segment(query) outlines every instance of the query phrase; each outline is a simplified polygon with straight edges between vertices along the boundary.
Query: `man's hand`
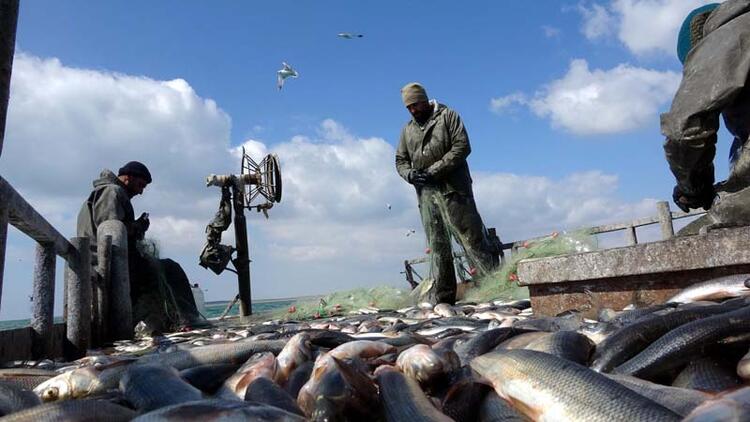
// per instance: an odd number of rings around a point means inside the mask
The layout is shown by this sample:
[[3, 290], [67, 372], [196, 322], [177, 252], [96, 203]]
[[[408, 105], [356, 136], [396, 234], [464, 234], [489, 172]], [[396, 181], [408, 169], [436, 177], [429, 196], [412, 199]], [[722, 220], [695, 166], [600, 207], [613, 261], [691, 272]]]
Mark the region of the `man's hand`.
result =
[[145, 233], [148, 229], [150, 225], [149, 214], [147, 213], [142, 213], [140, 217], [133, 223], [135, 235], [137, 239], [144, 239]]
[[676, 185], [673, 191], [673, 201], [683, 212], [688, 212], [692, 209], [702, 208], [708, 210], [711, 208], [715, 195], [713, 187], [698, 195], [694, 196], [688, 196]]
[[422, 170], [414, 170], [414, 169], [409, 172], [408, 178], [408, 182], [416, 186], [423, 186], [432, 183], [433, 179], [427, 173]]

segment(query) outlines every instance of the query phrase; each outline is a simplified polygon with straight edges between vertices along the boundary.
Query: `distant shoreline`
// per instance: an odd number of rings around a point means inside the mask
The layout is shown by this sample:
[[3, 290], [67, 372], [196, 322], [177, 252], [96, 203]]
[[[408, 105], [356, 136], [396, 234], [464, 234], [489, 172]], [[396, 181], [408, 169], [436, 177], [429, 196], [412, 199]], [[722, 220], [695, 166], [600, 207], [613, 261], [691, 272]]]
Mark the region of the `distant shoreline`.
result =
[[[313, 299], [326, 296], [323, 294], [321, 295], [313, 295], [294, 297], [281, 298], [265, 299], [253, 299], [251, 303], [258, 303], [256, 304], [266, 303], [287, 302], [308, 299]], [[232, 299], [228, 299], [228, 300], [208, 301], [205, 302], [206, 305], [213, 305], [225, 303], [229, 303]]]

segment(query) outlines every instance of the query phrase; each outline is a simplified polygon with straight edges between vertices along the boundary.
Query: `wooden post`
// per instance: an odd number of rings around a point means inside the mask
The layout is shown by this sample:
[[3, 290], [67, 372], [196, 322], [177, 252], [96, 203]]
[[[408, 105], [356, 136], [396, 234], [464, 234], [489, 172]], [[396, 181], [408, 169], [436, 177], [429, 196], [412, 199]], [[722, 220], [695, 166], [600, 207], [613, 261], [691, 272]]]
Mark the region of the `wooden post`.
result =
[[244, 192], [239, 187], [237, 182], [232, 187], [234, 211], [234, 223], [236, 247], [237, 256], [233, 261], [238, 277], [238, 286], [240, 301], [240, 316], [247, 316], [252, 314], [251, 289], [251, 285], [249, 263], [249, 252], [247, 234], [246, 221], [244, 213]]
[[111, 257], [112, 241], [112, 235], [97, 236], [98, 243], [97, 248], [97, 269], [94, 275], [96, 282], [94, 285], [93, 299], [94, 305], [94, 324], [96, 336], [96, 341], [100, 344], [109, 339], [108, 329], [109, 325], [108, 311], [109, 307], [108, 300], [108, 294], [110, 290]]
[[638, 243], [637, 240], [636, 228], [635, 227], [631, 225], [625, 229], [625, 234], [626, 240], [628, 243], [628, 245], [635, 245]]
[[9, 98], [10, 85], [14, 52], [19, 4], [19, 0], [0, 0], [0, 157], [2, 154], [2, 150], [6, 125], [7, 109]]
[[671, 213], [669, 204], [666, 200], [657, 202], [657, 207], [659, 222], [661, 230], [662, 238], [664, 240], [674, 237], [674, 231]]
[[[107, 302], [108, 312], [107, 318], [109, 322], [108, 332], [111, 340], [132, 339], [134, 335], [134, 325], [130, 292], [130, 282], [128, 262], [128, 245], [126, 228], [121, 221], [113, 220], [108, 220], [98, 225], [97, 232], [99, 245], [105, 250], [106, 237], [110, 237], [111, 243], [109, 265], [109, 290]], [[103, 260], [100, 254], [100, 265]]]
[[56, 256], [54, 245], [49, 243], [45, 244], [37, 243], [35, 255], [35, 264], [33, 282], [33, 309], [31, 325], [33, 331], [32, 344], [32, 354], [35, 359], [47, 358], [53, 355], [53, 322], [56, 262]]
[[3, 279], [5, 258], [6, 247], [7, 237], [7, 230], [9, 218], [9, 207], [7, 202], [4, 198], [0, 203], [0, 298], [2, 298]]
[[73, 359], [84, 356], [91, 343], [91, 273], [89, 243], [89, 239], [85, 237], [74, 237], [70, 241], [78, 252], [78, 259], [71, 259], [66, 262], [65, 277], [68, 288], [68, 312], [66, 332], [66, 337], [69, 344], [66, 353], [66, 358]]

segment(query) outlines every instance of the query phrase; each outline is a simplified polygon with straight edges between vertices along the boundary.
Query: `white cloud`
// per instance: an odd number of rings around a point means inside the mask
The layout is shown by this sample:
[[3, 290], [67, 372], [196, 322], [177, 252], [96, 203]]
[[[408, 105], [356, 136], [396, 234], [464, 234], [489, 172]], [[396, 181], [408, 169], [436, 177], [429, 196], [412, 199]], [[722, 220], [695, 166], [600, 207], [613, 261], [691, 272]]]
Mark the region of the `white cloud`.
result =
[[584, 21], [582, 31], [587, 38], [591, 40], [597, 39], [611, 34], [614, 22], [614, 18], [607, 8], [599, 4], [592, 4], [590, 7], [580, 3], [579, 8], [580, 13], [583, 15]]
[[679, 83], [680, 75], [670, 71], [663, 72], [635, 67], [623, 64], [608, 70], [595, 69], [590, 70], [587, 62], [582, 59], [572, 60], [567, 74], [536, 92], [531, 100], [525, 100], [523, 94], [518, 93], [492, 100], [491, 109], [497, 113], [513, 103], [526, 103], [534, 113], [541, 117], [549, 118], [553, 125], [579, 135], [589, 135], [619, 133], [634, 130], [656, 121], [660, 107], [670, 100]]
[[714, 0], [613, 0], [606, 7], [599, 4], [583, 5], [579, 7], [584, 19], [582, 30], [588, 39], [597, 39], [616, 33], [619, 40], [633, 53], [639, 55], [660, 53], [675, 56], [677, 34], [682, 23], [689, 12], [695, 8], [708, 3], [722, 2]]
[[[208, 289], [208, 300], [227, 299], [236, 293], [236, 280], [231, 273], [216, 277], [196, 264], [204, 239], [204, 229], [218, 206], [219, 189], [205, 187], [204, 177], [210, 173], [236, 173], [239, 161], [238, 148], [229, 145], [230, 118], [211, 100], [202, 98], [183, 80], [166, 81], [67, 67], [58, 61], [19, 54], [15, 58], [8, 129], [0, 166], [0, 172], [45, 216], [68, 237], [74, 233], [76, 215], [93, 179], [104, 166], [115, 169], [127, 160], [138, 159], [149, 165], [155, 182], [133, 202], [137, 213], [148, 211], [153, 219], [149, 233], [160, 242], [162, 254], [181, 262], [189, 277]], [[424, 247], [414, 192], [395, 172], [393, 146], [381, 137], [361, 137], [333, 119], [326, 119], [313, 134], [300, 134], [273, 146], [252, 138], [242, 143], [256, 159], [272, 151], [280, 156], [284, 186], [283, 201], [272, 209], [268, 220], [253, 212], [247, 213], [254, 298], [312, 294], [376, 283], [404, 284], [400, 272], [404, 259], [420, 255]], [[505, 240], [596, 222], [652, 214], [645, 201], [632, 204], [617, 200], [617, 177], [593, 172], [573, 175], [561, 180], [508, 174], [476, 174], [475, 194], [487, 226], [496, 226]], [[9, 248], [18, 259], [6, 260], [6, 280], [29, 278], [34, 246], [13, 234]], [[5, 300], [0, 318], [28, 316], [28, 302]], [[24, 295], [21, 281], [4, 285], [5, 295]], [[224, 243], [232, 243], [232, 228], [224, 236]], [[409, 229], [418, 229], [414, 236], [404, 236]]]
[[543, 25], [542, 28], [544, 35], [548, 38], [557, 38], [561, 35], [561, 31], [559, 28], [546, 25]]
[[555, 180], [545, 177], [520, 175], [504, 173], [489, 174], [481, 173], [476, 175], [474, 189], [479, 209], [487, 226], [495, 226], [505, 242], [524, 239], [558, 230], [580, 228], [606, 222], [620, 221], [655, 214], [655, 200], [646, 199], [633, 203], [623, 201], [617, 198], [618, 177], [598, 171], [589, 171], [572, 174], [559, 180]]
[[516, 92], [511, 94], [501, 97], [491, 99], [490, 104], [490, 110], [497, 114], [503, 114], [506, 110], [510, 109], [514, 105], [524, 105], [528, 104], [528, 99], [526, 95], [520, 92]]

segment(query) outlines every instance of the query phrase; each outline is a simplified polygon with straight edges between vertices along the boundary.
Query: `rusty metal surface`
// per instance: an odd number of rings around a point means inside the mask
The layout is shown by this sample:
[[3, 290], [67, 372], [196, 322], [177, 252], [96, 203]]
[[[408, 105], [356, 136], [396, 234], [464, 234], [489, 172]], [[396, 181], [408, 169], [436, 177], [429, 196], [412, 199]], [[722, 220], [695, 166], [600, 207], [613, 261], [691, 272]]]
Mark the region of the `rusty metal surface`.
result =
[[535, 316], [552, 316], [571, 309], [580, 310], [586, 318], [596, 318], [598, 310], [604, 307], [620, 310], [631, 304], [641, 307], [664, 302], [684, 288], [696, 283], [722, 276], [741, 273], [750, 273], [750, 264], [714, 268], [645, 275], [636, 275], [584, 281], [530, 285], [529, 289]]

